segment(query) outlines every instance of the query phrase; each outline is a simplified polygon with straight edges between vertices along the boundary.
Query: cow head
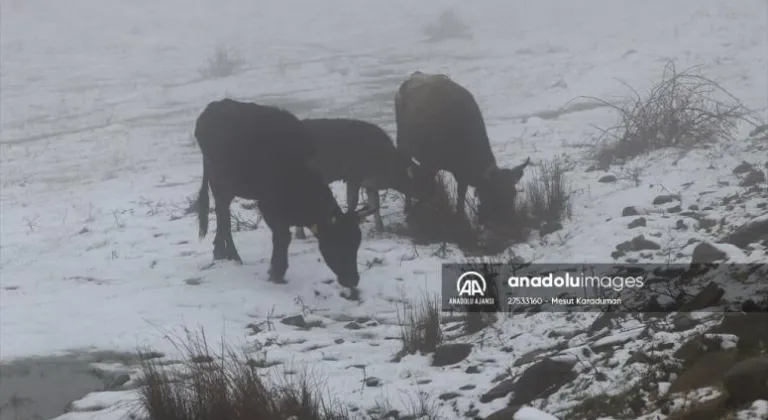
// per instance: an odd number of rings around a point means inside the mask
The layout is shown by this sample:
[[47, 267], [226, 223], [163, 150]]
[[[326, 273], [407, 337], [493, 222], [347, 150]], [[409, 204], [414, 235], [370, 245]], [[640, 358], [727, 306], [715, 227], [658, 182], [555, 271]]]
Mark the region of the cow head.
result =
[[357, 262], [357, 255], [361, 242], [362, 237], [359, 224], [369, 215], [373, 213], [375, 209], [364, 207], [357, 210], [350, 210], [344, 214], [338, 207], [333, 216], [327, 221], [310, 226], [311, 230], [318, 240], [320, 252], [329, 268], [336, 274], [339, 284], [349, 288], [356, 288], [359, 282], [359, 276]]
[[476, 193], [479, 199], [479, 217], [483, 222], [490, 221], [501, 221], [514, 210], [514, 202], [517, 192], [516, 186], [524, 175], [524, 170], [530, 163], [530, 158], [527, 158], [525, 162], [513, 168], [499, 168], [494, 166], [486, 170], [483, 175], [483, 180], [476, 188]]

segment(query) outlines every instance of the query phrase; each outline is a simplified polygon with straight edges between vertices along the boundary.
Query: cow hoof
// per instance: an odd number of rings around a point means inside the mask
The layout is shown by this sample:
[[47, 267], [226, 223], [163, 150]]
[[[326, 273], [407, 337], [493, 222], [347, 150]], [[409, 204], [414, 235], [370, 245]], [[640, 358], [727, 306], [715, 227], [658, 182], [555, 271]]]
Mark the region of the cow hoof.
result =
[[344, 288], [344, 289], [340, 291], [340, 296], [345, 299], [352, 301], [360, 301], [360, 294], [359, 289], [355, 288], [349, 289], [351, 288]]
[[284, 277], [285, 276], [280, 276], [272, 275], [270, 272], [268, 279], [268, 281], [273, 283], [280, 284], [286, 284], [287, 282]]

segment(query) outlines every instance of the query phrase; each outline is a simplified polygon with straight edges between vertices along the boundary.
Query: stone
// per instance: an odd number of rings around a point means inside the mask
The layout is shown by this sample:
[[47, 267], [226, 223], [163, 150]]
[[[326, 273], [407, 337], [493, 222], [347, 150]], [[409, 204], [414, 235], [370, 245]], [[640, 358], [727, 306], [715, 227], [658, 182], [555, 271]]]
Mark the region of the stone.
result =
[[700, 242], [694, 249], [692, 255], [692, 260], [691, 264], [695, 264], [710, 263], [718, 261], [722, 261], [727, 259], [727, 254], [708, 242]]
[[451, 344], [447, 344], [441, 345], [436, 348], [433, 356], [432, 365], [436, 367], [453, 365], [466, 359], [471, 353], [473, 346], [472, 344], [464, 343], [453, 343]]
[[725, 375], [723, 382], [725, 388], [730, 398], [729, 402], [733, 405], [747, 404], [759, 399], [768, 400], [768, 355], [764, 355], [744, 360], [732, 367]]

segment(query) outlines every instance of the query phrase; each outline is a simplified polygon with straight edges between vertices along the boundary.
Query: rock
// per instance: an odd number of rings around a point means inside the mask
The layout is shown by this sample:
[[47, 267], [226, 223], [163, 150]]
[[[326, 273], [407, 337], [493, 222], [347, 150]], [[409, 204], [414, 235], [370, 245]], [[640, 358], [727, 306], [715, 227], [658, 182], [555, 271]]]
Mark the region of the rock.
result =
[[721, 323], [711, 328], [708, 332], [716, 334], [730, 334], [738, 337], [737, 347], [740, 353], [750, 354], [751, 353], [758, 353], [764, 348], [768, 347], [768, 313], [763, 312], [743, 313], [725, 313]]
[[541, 348], [539, 349], [535, 349], [526, 353], [522, 355], [513, 362], [513, 367], [518, 367], [530, 363], [537, 361], [541, 356], [550, 352], [555, 349], [551, 348]]
[[736, 352], [732, 351], [719, 351], [706, 354], [697, 360], [674, 380], [670, 386], [669, 393], [683, 392], [714, 385], [721, 381], [726, 373], [736, 364]]
[[699, 227], [703, 229], [708, 229], [715, 226], [719, 222], [715, 219], [707, 218], [700, 218], [699, 221]]
[[107, 390], [116, 390], [118, 389], [130, 381], [131, 379], [130, 375], [124, 374], [122, 374], [113, 379], [106, 387]]
[[719, 303], [721, 298], [726, 292], [714, 282], [710, 282], [692, 299], [681, 306], [678, 312], [688, 312], [695, 311], [711, 307]]
[[352, 330], [358, 330], [362, 328], [359, 324], [353, 321], [354, 322], [350, 322], [344, 326], [344, 328]]
[[460, 396], [461, 396], [461, 394], [456, 392], [449, 392], [441, 394], [440, 394], [438, 398], [443, 401], [448, 401], [456, 398]]
[[474, 365], [466, 368], [465, 373], [470, 374], [477, 374], [481, 372], [480, 367], [475, 365]]
[[699, 206], [695, 204], [693, 204], [688, 206], [688, 209], [692, 211], [697, 211], [699, 210]]
[[722, 351], [722, 338], [716, 335], [712, 336], [699, 335], [692, 338], [682, 345], [678, 350], [673, 353], [673, 357], [681, 360], [683, 367], [687, 369], [694, 365], [701, 358], [708, 354]]
[[766, 181], [766, 176], [764, 171], [757, 169], [759, 170], [754, 170], [749, 172], [742, 180], [740, 185], [743, 187], [748, 187], [753, 186]]
[[768, 129], [768, 124], [765, 124], [758, 126], [748, 134], [750, 137], [754, 137], [759, 135], [767, 131]]
[[378, 387], [381, 383], [380, 379], [375, 377], [367, 377], [365, 380], [365, 385], [368, 387]]
[[717, 261], [722, 261], [727, 259], [727, 254], [708, 242], [700, 242], [694, 249], [692, 255], [692, 260], [691, 264], [711, 263]]
[[617, 177], [615, 175], [611, 174], [607, 174], [605, 175], [604, 175], [598, 179], [598, 182], [603, 183], [610, 183], [615, 182], [617, 181]]
[[753, 170], [755, 168], [751, 164], [745, 161], [743, 161], [738, 165], [734, 169], [732, 173], [735, 175], [747, 173]]
[[288, 317], [281, 319], [281, 323], [286, 325], [293, 326], [300, 328], [305, 328], [309, 327], [302, 315], [296, 315], [294, 316]]
[[726, 390], [730, 398], [729, 401], [732, 405], [739, 405], [749, 403], [759, 399], [768, 400], [768, 355], [764, 355], [744, 360], [735, 365], [725, 375], [723, 383]]
[[545, 398], [553, 394], [564, 385], [572, 381], [578, 376], [572, 369], [576, 363], [576, 359], [568, 360], [556, 360], [547, 358], [540, 361], [529, 368], [522, 374], [515, 384], [514, 394], [511, 398], [508, 404], [511, 406], [526, 404], [534, 400], [541, 398]]
[[567, 383], [576, 378], [577, 374], [571, 369], [576, 362], [575, 359], [566, 361], [546, 358], [526, 369], [518, 379], [506, 379], [481, 396], [480, 401], [486, 403], [513, 393], [509, 403], [510, 406], [525, 404], [535, 399], [545, 398], [555, 392]]
[[651, 203], [654, 205], [660, 205], [669, 203], [674, 201], [679, 200], [679, 197], [674, 195], [668, 194], [666, 195], [660, 195], [654, 198], [653, 202]]
[[337, 344], [342, 344], [346, 341], [342, 338], [338, 338], [334, 340], [334, 343]]
[[768, 238], [768, 214], [754, 219], [746, 223], [724, 238], [723, 242], [731, 244], [743, 249], [752, 243], [756, 243], [764, 239]]
[[476, 385], [471, 384], [467, 384], [467, 385], [462, 386], [458, 389], [466, 391], [467, 390], [471, 390], [476, 388]]
[[678, 230], [687, 230], [688, 228], [688, 227], [682, 219], [678, 219], [680, 220], [677, 220], [675, 228]]
[[646, 250], [656, 250], [661, 249], [660, 245], [652, 241], [646, 239], [642, 234], [632, 239], [631, 243], [632, 243], [633, 250], [637, 251]]
[[452, 365], [460, 362], [468, 357], [472, 351], [473, 345], [466, 343], [454, 343], [450, 344], [445, 344], [437, 347], [433, 356], [432, 365], [436, 367]]
[[684, 410], [683, 412], [677, 413], [667, 418], [667, 420], [721, 420], [727, 417], [729, 411], [727, 407], [728, 397], [723, 395], [709, 399]]
[[542, 237], [560, 230], [563, 228], [562, 224], [558, 222], [550, 222], [545, 224], [541, 227], [539, 232]]
[[633, 206], [629, 206], [631, 207], [625, 207], [622, 211], [622, 217], [640, 215], [640, 211], [635, 207]]
[[516, 381], [513, 379], [505, 379], [481, 396], [480, 401], [482, 403], [486, 403], [505, 396], [512, 392], [516, 389]]
[[672, 214], [676, 213], [680, 213], [682, 211], [682, 207], [680, 205], [676, 205], [674, 206], [666, 209], [667, 214], [668, 213], [672, 213]]
[[489, 415], [484, 418], [484, 420], [514, 420], [516, 413], [520, 410], [521, 406], [508, 406]]
[[644, 217], [640, 217], [636, 219], [629, 223], [628, 228], [631, 229], [638, 227], [645, 227], [647, 223], [647, 221]]

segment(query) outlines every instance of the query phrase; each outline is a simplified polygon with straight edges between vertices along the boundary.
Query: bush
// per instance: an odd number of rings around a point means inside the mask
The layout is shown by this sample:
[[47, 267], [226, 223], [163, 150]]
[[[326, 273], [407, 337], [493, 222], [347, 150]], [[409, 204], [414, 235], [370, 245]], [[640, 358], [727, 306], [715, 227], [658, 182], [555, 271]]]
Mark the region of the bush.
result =
[[549, 161], [545, 161], [531, 171], [531, 177], [525, 184], [525, 192], [523, 200], [519, 200], [519, 210], [525, 214], [520, 216], [530, 215], [532, 224], [537, 225], [544, 223], [558, 221], [571, 217], [572, 213], [572, 206], [571, 199], [572, 195], [571, 186], [567, 179], [567, 170], [563, 160], [555, 158]]
[[257, 372], [257, 363], [243, 354], [224, 346], [219, 354], [211, 352], [203, 333], [193, 335], [188, 333], [186, 341], [179, 346], [185, 355], [184, 374], [178, 375], [166, 369], [156, 360], [142, 356], [141, 368], [145, 384], [140, 390], [140, 404], [151, 420], [204, 420], [208, 419], [249, 420], [269, 420], [295, 418], [305, 420], [345, 420], [350, 418], [345, 410], [324, 400], [305, 374], [298, 380], [285, 379], [279, 383], [267, 385]]
[[661, 81], [653, 85], [645, 97], [629, 86], [635, 95], [620, 105], [615, 105], [603, 100], [596, 99], [602, 103], [615, 109], [619, 114], [619, 120], [616, 126], [602, 130], [594, 156], [603, 165], [611, 164], [615, 159], [626, 160], [657, 149], [672, 147], [687, 149], [704, 146], [719, 139], [733, 140], [738, 121], [742, 120], [746, 121], [750, 113], [737, 99], [714, 81], [702, 76], [690, 74], [690, 69], [677, 74], [673, 62], [668, 62], [665, 67]]
[[482, 227], [471, 221], [477, 220], [479, 205], [477, 198], [468, 193], [465, 206], [467, 218], [460, 216], [456, 211], [455, 189], [448, 186], [442, 174], [438, 174], [435, 183], [435, 191], [430, 199], [418, 200], [406, 214], [407, 230], [399, 232], [413, 237], [415, 242], [423, 244], [436, 243], [452, 243], [457, 245], [465, 252], [475, 254], [495, 254], [503, 251], [512, 242], [524, 241], [527, 237], [526, 229], [529, 225], [527, 203], [523, 200], [518, 200], [505, 219], [497, 221], [492, 226]]
[[436, 42], [449, 39], [471, 39], [472, 35], [468, 25], [461, 21], [453, 10], [449, 9], [441, 13], [437, 21], [426, 26], [424, 32], [429, 42]]
[[455, 193], [449, 189], [442, 174], [438, 174], [434, 183], [435, 189], [430, 199], [417, 200], [406, 214], [406, 222], [408, 226], [408, 233], [418, 243], [426, 244], [431, 243], [454, 243], [462, 245], [476, 244], [479, 239], [479, 232], [464, 218], [455, 213]]
[[433, 296], [425, 295], [420, 299], [404, 305], [402, 313], [398, 310], [398, 320], [401, 327], [401, 338], [403, 347], [396, 357], [398, 359], [407, 354], [414, 354], [418, 352], [425, 354], [434, 352], [436, 348], [442, 341], [443, 337], [441, 321], [442, 320], [440, 299], [437, 295]]
[[207, 64], [199, 70], [200, 74], [203, 78], [221, 78], [230, 76], [235, 74], [241, 70], [245, 63], [243, 59], [239, 57], [230, 50], [222, 46], [217, 47], [212, 56], [208, 58]]

